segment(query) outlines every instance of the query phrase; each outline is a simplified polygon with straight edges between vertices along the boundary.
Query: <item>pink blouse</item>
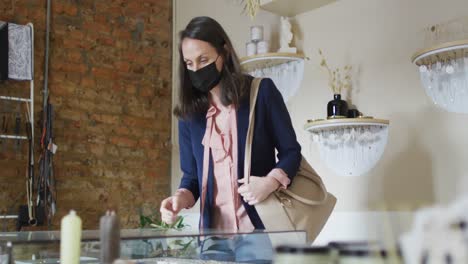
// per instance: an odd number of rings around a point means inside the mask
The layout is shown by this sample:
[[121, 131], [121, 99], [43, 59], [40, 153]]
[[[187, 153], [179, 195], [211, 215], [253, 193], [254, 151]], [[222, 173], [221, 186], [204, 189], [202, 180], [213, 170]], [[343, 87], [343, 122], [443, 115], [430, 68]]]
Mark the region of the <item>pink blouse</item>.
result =
[[[237, 144], [237, 120], [235, 108], [231, 105], [227, 107], [223, 106], [218, 107], [212, 104], [209, 109], [206, 116], [207, 120], [207, 128], [202, 143], [205, 147], [208, 143], [211, 150], [213, 160], [214, 188], [214, 202], [212, 216], [214, 229], [226, 231], [253, 231], [254, 227], [249, 218], [238, 193], [238, 174], [237, 167], [238, 161]], [[273, 177], [280, 182], [282, 188], [286, 188], [290, 181], [285, 172], [281, 169], [275, 168], [266, 176]], [[207, 178], [207, 175], [202, 176]], [[179, 191], [186, 191], [182, 189]]]
[[213, 105], [209, 109], [207, 115], [207, 128], [212, 127], [211, 133], [205, 132], [205, 136], [202, 143], [204, 145], [209, 144], [211, 151], [213, 160], [214, 190], [214, 202], [212, 214], [213, 224], [213, 229], [232, 231], [240, 230], [247, 231], [252, 231], [254, 228], [247, 214], [238, 194], [237, 187], [237, 132], [236, 111], [232, 105], [227, 107], [221, 106], [221, 110]]

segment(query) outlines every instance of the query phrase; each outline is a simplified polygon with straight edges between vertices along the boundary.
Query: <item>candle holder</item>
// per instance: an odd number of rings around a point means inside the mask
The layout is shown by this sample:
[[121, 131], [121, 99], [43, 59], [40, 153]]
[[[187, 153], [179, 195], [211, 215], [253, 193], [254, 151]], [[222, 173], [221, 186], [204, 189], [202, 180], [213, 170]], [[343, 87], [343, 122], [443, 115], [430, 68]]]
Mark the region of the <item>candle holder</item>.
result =
[[257, 26], [252, 26], [250, 29], [250, 37], [251, 41], [255, 42], [255, 43], [263, 40], [263, 26], [259, 25], [255, 25]]

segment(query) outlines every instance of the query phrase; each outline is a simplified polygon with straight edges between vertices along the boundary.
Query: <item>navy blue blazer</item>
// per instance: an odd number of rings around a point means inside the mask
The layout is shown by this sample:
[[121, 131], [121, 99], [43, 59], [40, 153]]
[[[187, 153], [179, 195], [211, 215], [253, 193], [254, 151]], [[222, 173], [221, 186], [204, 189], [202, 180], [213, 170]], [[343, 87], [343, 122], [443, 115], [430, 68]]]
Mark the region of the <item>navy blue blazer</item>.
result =
[[[274, 168], [282, 168], [292, 181], [298, 170], [301, 160], [301, 148], [297, 140], [288, 111], [281, 95], [271, 79], [263, 79], [260, 84], [255, 110], [255, 123], [252, 147], [251, 170], [251, 175], [260, 176], [265, 176]], [[195, 115], [191, 119], [179, 120], [180, 163], [183, 174], [179, 188], [190, 189], [196, 201], [200, 197], [202, 185], [204, 147], [202, 143], [206, 127], [206, 113]], [[249, 100], [248, 96], [241, 100], [237, 113], [238, 147], [238, 179], [244, 178], [244, 158], [246, 137], [249, 121]], [[204, 212], [200, 212], [203, 219], [203, 228], [210, 228], [212, 223], [211, 216], [213, 201], [213, 162], [210, 154], [207, 189]], [[252, 223], [256, 229], [265, 229], [263, 224], [254, 207], [241, 200]], [[275, 148], [278, 152], [278, 163], [275, 158]]]

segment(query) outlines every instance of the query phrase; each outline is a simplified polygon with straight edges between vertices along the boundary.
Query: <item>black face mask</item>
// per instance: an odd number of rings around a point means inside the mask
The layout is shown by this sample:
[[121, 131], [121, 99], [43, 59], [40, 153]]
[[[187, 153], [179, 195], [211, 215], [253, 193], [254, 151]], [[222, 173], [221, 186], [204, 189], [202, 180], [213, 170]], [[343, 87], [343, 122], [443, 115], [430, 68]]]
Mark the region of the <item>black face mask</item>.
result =
[[202, 92], [207, 93], [212, 89], [220, 82], [222, 75], [216, 68], [216, 62], [219, 57], [215, 61], [204, 67], [196, 71], [188, 70], [188, 73], [193, 86], [193, 87]]

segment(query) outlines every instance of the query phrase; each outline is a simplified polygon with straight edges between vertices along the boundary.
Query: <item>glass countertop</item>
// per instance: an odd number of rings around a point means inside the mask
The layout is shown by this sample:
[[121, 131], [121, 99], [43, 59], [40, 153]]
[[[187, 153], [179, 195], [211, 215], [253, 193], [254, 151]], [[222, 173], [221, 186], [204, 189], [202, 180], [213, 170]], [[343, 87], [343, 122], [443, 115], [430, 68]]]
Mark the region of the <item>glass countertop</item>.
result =
[[[189, 237], [212, 236], [228, 236], [256, 234], [294, 234], [305, 235], [306, 231], [282, 230], [276, 230], [272, 231], [268, 230], [256, 230], [249, 232], [238, 232], [219, 230], [203, 230], [203, 231], [191, 229], [183, 230], [169, 230], [147, 229], [121, 229], [121, 240], [148, 239], [152, 239], [174, 237]], [[47, 243], [56, 241], [60, 241], [60, 231], [56, 230], [52, 231], [31, 231], [9, 232], [0, 232], [0, 242], [10, 241], [15, 244], [24, 243]], [[82, 230], [82, 241], [94, 241], [99, 240], [99, 230]]]

